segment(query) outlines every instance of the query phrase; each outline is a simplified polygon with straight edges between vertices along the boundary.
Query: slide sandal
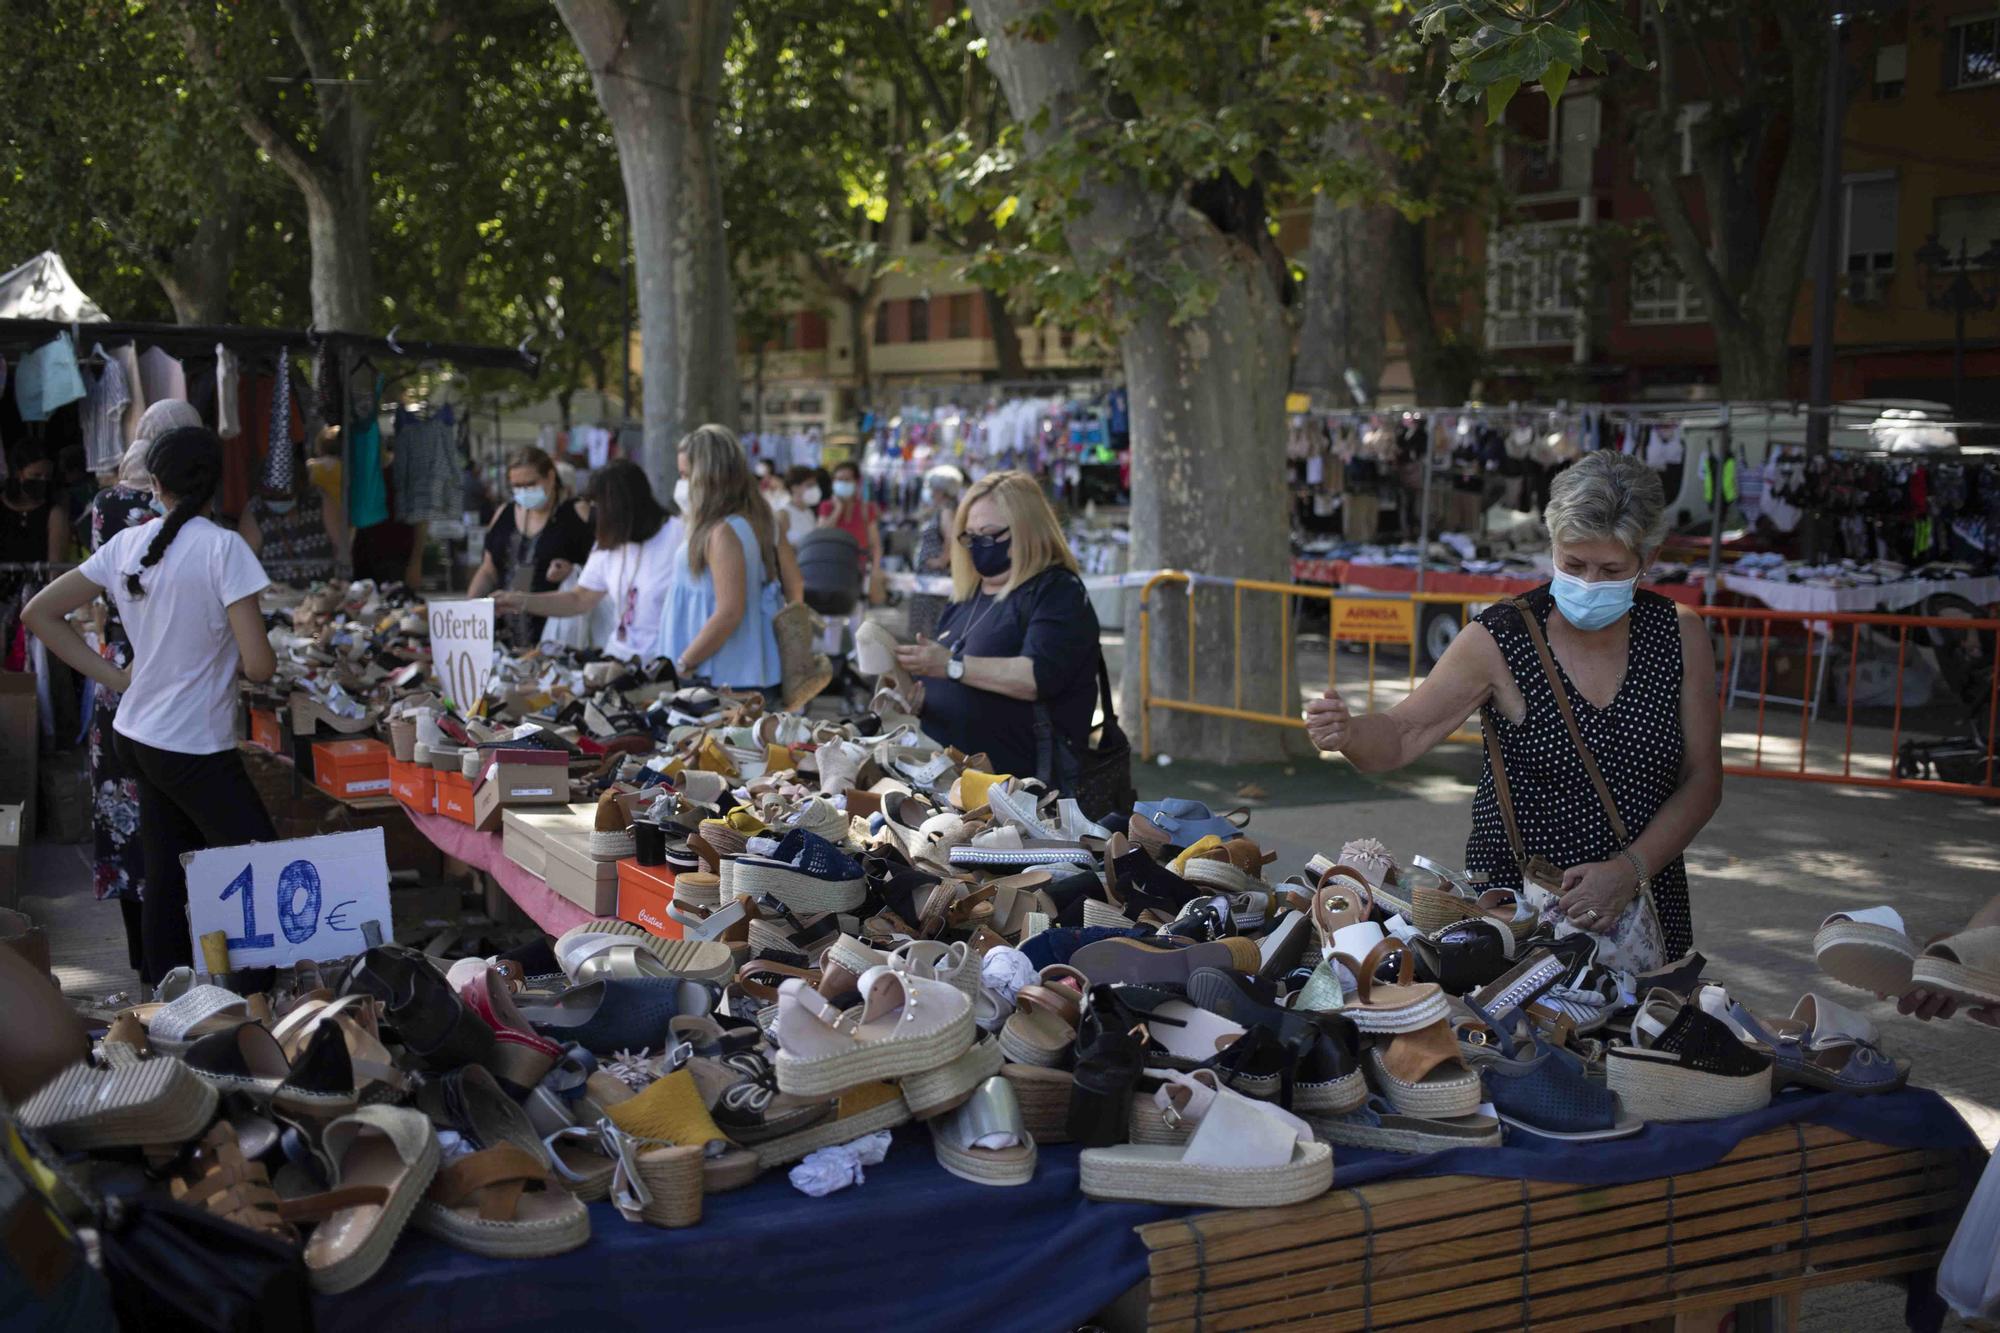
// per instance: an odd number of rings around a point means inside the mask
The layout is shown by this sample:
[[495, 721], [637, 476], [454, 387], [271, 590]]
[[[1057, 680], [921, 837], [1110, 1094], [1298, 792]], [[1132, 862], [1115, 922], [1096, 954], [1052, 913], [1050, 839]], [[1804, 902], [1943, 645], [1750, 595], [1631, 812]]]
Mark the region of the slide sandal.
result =
[[498, 1258], [541, 1257], [563, 1253], [587, 1243], [590, 1237], [589, 1211], [576, 1195], [557, 1187], [543, 1161], [515, 1144], [503, 1144], [460, 1157], [438, 1171], [411, 1222], [415, 1228], [471, 1253]]
[[245, 998], [218, 986], [196, 985], [175, 999], [167, 1002], [147, 1002], [135, 1006], [129, 1011], [146, 1030], [150, 1047], [163, 1054], [182, 1055], [199, 1038], [231, 1028], [252, 1019]]
[[1826, 918], [1813, 940], [1814, 956], [1821, 971], [1836, 980], [1875, 994], [1899, 998], [1912, 987], [1912, 969], [1920, 950], [1908, 934], [1901, 916], [1893, 907], [1881, 906], [1834, 913]]
[[1071, 1060], [1081, 1016], [1083, 996], [1073, 987], [1060, 984], [1037, 984], [1024, 987], [1016, 996], [1016, 1011], [1008, 1017], [999, 1034], [1000, 1051], [1013, 1063], [1057, 1068]]
[[[404, 1107], [370, 1106], [332, 1122], [324, 1133], [322, 1144], [334, 1187], [324, 1195], [297, 1202], [318, 1205], [314, 1212], [323, 1218], [304, 1247], [304, 1259], [316, 1291], [340, 1293], [363, 1284], [380, 1270], [437, 1172], [442, 1151], [429, 1120], [420, 1112]], [[285, 1209], [287, 1220], [298, 1220], [295, 1210]]]
[[1948, 993], [1972, 1006], [2000, 1006], [2000, 926], [1984, 926], [1964, 930], [1934, 940], [1916, 960], [1910, 977], [1914, 985]]

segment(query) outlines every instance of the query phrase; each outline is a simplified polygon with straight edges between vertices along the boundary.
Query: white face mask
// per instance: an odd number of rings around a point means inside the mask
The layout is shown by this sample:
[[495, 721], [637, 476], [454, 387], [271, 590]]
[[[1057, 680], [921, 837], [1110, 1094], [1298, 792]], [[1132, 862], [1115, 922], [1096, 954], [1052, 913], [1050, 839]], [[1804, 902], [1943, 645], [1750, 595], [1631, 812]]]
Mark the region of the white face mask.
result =
[[692, 505], [690, 484], [687, 477], [681, 476], [675, 483], [673, 494], [673, 499], [676, 506], [682, 513], [690, 512]]
[[816, 507], [821, 501], [823, 497], [820, 489], [816, 483], [805, 486], [799, 496], [801, 504], [808, 508]]

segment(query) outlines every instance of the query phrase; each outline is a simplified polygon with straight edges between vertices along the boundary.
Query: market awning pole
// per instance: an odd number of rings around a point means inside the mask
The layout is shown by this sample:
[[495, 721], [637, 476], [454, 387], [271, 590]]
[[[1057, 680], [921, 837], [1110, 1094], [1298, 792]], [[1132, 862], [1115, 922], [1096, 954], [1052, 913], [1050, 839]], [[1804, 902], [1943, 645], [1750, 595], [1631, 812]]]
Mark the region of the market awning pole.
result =
[[1719, 588], [1719, 570], [1721, 558], [1721, 533], [1726, 505], [1723, 483], [1731, 453], [1730, 407], [1726, 404], [1721, 408], [1720, 435], [1720, 454], [1712, 456], [1709, 470], [1712, 501], [1710, 552], [1704, 603], [1714, 605]]
[[[1416, 591], [1421, 594], [1425, 591], [1429, 522], [1429, 503], [1432, 486], [1433, 458], [1435, 443], [1430, 429], [1426, 429], [1423, 456], [1423, 485], [1421, 490], [1419, 545], [1416, 585]], [[1429, 421], [1434, 425], [1438, 418], [1432, 417]]]

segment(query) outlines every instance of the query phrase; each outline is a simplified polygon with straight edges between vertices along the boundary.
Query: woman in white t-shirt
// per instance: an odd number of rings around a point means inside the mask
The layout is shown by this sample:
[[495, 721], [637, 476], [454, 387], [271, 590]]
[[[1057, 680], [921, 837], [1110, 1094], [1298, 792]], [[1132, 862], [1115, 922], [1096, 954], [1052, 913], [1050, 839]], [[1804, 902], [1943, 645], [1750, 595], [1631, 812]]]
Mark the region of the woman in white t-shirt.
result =
[[[269, 580], [241, 536], [204, 517], [222, 477], [221, 441], [203, 426], [170, 430], [154, 442], [145, 460], [164, 521], [127, 528], [103, 543], [80, 568], [63, 575], [37, 595], [22, 613], [25, 626], [71, 668], [122, 695], [113, 725], [120, 754], [138, 782], [140, 832], [147, 885], [142, 909], [143, 979], [151, 985], [172, 968], [193, 963], [182, 854], [204, 848], [274, 840], [276, 832], [236, 749], [237, 675], [268, 681], [276, 666], [257, 598]], [[132, 666], [123, 671], [94, 651], [66, 618], [102, 594], [114, 603], [132, 646]]]
[[596, 527], [595, 544], [573, 589], [539, 593], [504, 591], [495, 594], [496, 610], [554, 617], [587, 615], [603, 601], [610, 600], [614, 628], [602, 649], [607, 657], [630, 661], [643, 658], [654, 646], [673, 571], [675, 554], [685, 537], [681, 520], [655, 500], [644, 471], [633, 461], [612, 460], [591, 475], [588, 492]]

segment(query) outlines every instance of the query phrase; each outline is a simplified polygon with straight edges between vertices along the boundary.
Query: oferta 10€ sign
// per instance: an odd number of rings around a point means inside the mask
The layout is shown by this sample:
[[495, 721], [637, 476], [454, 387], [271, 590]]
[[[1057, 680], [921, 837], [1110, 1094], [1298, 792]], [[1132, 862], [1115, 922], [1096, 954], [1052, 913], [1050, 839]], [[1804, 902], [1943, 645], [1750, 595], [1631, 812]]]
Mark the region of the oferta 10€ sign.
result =
[[428, 603], [428, 614], [434, 672], [444, 693], [461, 708], [470, 708], [482, 695], [494, 663], [494, 601], [489, 598], [471, 600]]

